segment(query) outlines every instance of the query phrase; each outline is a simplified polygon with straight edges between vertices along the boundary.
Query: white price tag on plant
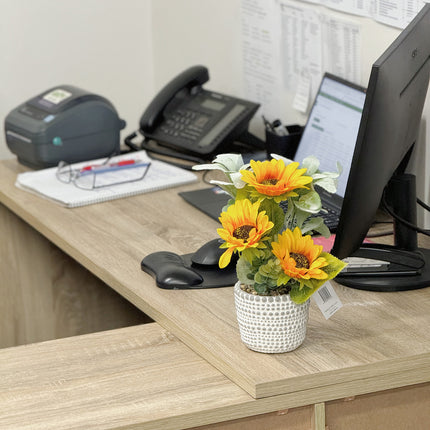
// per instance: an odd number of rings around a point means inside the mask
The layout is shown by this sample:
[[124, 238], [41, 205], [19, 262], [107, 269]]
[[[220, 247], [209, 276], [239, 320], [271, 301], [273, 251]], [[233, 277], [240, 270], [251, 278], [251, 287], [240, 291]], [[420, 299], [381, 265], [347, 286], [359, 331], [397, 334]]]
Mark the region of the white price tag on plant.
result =
[[314, 301], [317, 305], [325, 318], [327, 320], [339, 310], [343, 305], [330, 282], [327, 282], [313, 294], [312, 297]]

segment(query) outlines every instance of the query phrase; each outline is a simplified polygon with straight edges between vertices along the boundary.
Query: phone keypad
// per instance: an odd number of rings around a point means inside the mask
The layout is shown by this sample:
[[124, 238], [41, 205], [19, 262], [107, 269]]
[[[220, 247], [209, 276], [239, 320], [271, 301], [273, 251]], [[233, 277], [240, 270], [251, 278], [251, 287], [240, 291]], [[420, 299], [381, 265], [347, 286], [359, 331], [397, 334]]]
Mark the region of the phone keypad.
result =
[[161, 126], [160, 129], [164, 134], [193, 141], [197, 141], [202, 135], [205, 126], [209, 120], [209, 116], [194, 111], [181, 109], [174, 112], [166, 117]]

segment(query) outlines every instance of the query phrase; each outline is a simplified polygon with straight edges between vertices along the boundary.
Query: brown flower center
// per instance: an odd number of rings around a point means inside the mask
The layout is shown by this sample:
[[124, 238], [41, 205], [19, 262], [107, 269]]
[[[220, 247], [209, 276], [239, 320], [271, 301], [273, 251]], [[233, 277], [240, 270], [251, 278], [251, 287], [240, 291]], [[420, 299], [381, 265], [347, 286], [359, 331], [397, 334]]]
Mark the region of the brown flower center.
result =
[[236, 238], [244, 240], [244, 242], [248, 242], [246, 241], [248, 240], [250, 231], [255, 227], [251, 225], [243, 225], [236, 228], [233, 233], [233, 236]]
[[304, 255], [296, 253], [290, 253], [290, 258], [292, 258], [295, 260], [297, 269], [298, 268], [304, 268], [309, 269], [309, 263], [308, 259]]
[[266, 185], [276, 185], [278, 183], [278, 179], [274, 178], [270, 179], [266, 179], [261, 182], [261, 184]]

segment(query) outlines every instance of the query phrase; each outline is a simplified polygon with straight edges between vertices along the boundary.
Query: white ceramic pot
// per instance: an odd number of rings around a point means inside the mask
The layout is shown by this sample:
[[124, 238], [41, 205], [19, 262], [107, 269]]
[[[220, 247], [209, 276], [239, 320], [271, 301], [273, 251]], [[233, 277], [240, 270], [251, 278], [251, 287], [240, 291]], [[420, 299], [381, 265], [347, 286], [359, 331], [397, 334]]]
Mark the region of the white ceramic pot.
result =
[[294, 350], [302, 344], [305, 338], [308, 318], [309, 314], [309, 300], [302, 304], [298, 305], [291, 300], [289, 295], [273, 296], [261, 296], [249, 294], [241, 289], [239, 281], [234, 285], [234, 292], [237, 317], [241, 338], [243, 342], [249, 349], [260, 352], [267, 353], [281, 353]]

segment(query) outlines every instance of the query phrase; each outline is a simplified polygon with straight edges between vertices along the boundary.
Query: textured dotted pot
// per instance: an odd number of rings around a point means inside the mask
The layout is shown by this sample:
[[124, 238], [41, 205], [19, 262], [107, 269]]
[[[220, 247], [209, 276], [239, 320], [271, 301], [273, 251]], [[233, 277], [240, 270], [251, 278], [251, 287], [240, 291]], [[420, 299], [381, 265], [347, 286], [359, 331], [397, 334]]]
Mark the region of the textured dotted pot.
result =
[[294, 350], [302, 344], [305, 338], [308, 318], [309, 314], [309, 300], [302, 304], [298, 305], [291, 300], [289, 295], [273, 296], [259, 296], [250, 294], [242, 290], [240, 286], [240, 282], [237, 282], [234, 287], [235, 304], [241, 339], [246, 346], [250, 349], [258, 352], [269, 353], [281, 353]]

